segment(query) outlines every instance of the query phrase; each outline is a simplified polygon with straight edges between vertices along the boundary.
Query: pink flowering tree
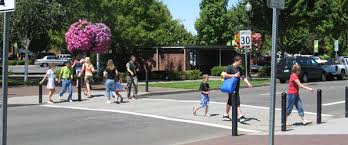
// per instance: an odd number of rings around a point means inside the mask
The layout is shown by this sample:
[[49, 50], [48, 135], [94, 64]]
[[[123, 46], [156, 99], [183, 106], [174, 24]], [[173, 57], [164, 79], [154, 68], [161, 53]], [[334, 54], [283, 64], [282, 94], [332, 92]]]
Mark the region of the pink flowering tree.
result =
[[79, 21], [71, 25], [68, 31], [66, 32], [65, 37], [67, 45], [67, 48], [70, 53], [75, 53], [79, 52], [88, 53], [104, 53], [107, 51], [111, 44], [111, 37], [112, 37], [110, 29], [104, 24], [100, 23], [94, 24], [86, 20], [79, 20]]

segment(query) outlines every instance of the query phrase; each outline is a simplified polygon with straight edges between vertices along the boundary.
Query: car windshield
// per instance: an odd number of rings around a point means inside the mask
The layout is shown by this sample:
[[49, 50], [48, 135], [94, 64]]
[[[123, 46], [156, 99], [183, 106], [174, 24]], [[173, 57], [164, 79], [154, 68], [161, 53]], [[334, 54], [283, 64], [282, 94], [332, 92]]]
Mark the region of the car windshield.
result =
[[327, 62], [328, 65], [333, 65], [340, 64], [340, 60], [336, 59], [329, 59]]

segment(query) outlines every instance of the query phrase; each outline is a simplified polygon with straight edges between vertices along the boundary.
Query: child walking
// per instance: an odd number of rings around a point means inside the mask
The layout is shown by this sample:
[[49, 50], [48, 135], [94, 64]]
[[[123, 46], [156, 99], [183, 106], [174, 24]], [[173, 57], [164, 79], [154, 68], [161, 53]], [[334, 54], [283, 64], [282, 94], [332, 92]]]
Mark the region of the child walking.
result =
[[205, 108], [205, 116], [210, 116], [206, 113], [208, 113], [209, 94], [210, 88], [208, 83], [209, 77], [207, 74], [204, 74], [203, 77], [203, 79], [199, 89], [201, 92], [200, 102], [200, 106], [198, 107], [194, 107], [193, 109], [193, 113], [196, 117], [196, 112], [200, 109]]
[[46, 79], [46, 77], [48, 81], [47, 84], [47, 89], [49, 90], [48, 97], [48, 102], [46, 103], [50, 104], [53, 104], [54, 102], [52, 101], [52, 97], [55, 92], [55, 87], [56, 89], [55, 82], [56, 82], [55, 78], [55, 74], [54, 70], [55, 68], [55, 64], [50, 64], [49, 67], [49, 69], [46, 73], [44, 77], [40, 82], [40, 85], [42, 85]]
[[[122, 95], [119, 93], [122, 92], [125, 90], [121, 83], [121, 80], [119, 78], [119, 72], [116, 78], [117, 78], [115, 81], [114, 85], [114, 89], [113, 96], [116, 97], [116, 102], [114, 103], [122, 103], [125, 101], [123, 101], [124, 99]], [[120, 102], [118, 102], [118, 100], [120, 97]]]
[[72, 97], [73, 90], [72, 86], [73, 72], [73, 68], [71, 66], [71, 62], [69, 61], [67, 62], [66, 62], [64, 67], [61, 68], [60, 73], [58, 79], [59, 84], [61, 81], [62, 83], [62, 89], [59, 95], [60, 100], [63, 100], [62, 97], [67, 90], [68, 90], [69, 95], [68, 96], [68, 100], [69, 102], [73, 102], [73, 95]]
[[298, 76], [301, 72], [301, 68], [300, 65], [296, 64], [295, 63], [292, 67], [292, 73], [290, 77], [289, 82], [287, 105], [287, 115], [288, 117], [291, 113], [294, 105], [295, 106], [302, 120], [303, 124], [304, 125], [309, 124], [312, 122], [310, 121], [305, 119], [304, 116], [304, 111], [303, 107], [299, 94], [299, 87], [303, 88], [312, 92], [313, 92], [313, 89], [302, 84], [299, 79]]

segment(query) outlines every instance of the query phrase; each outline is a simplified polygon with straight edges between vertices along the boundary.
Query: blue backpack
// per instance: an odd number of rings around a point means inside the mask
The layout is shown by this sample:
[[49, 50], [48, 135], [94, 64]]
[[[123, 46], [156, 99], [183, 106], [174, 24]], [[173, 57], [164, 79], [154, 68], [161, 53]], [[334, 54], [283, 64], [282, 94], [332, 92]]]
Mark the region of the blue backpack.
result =
[[223, 83], [220, 89], [223, 93], [235, 93], [237, 86], [240, 80], [241, 79], [237, 78], [233, 77], [234, 78], [225, 78]]

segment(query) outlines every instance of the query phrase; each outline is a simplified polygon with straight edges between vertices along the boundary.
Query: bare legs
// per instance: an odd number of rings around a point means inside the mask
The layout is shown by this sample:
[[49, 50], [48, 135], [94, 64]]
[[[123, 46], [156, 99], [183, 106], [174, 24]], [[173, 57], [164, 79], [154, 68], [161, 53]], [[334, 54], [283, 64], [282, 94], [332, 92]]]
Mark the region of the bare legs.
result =
[[56, 89], [49, 89], [48, 98], [48, 103], [53, 103], [52, 98], [53, 94], [54, 96], [55, 90]]

